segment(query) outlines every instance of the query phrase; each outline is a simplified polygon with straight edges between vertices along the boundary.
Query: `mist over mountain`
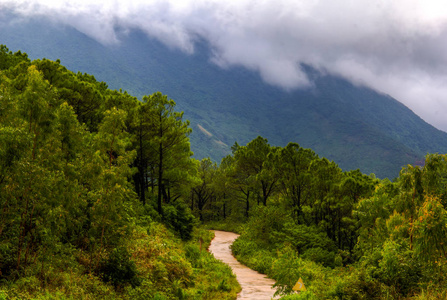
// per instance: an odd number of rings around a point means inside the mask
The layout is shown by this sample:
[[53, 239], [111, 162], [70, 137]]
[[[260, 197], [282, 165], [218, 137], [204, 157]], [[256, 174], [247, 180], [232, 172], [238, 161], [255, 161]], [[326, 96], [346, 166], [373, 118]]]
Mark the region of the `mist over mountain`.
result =
[[21, 50], [34, 59], [45, 57], [52, 60], [61, 59], [62, 64], [73, 71], [87, 72], [116, 90], [121, 88], [138, 97], [160, 91], [176, 101], [178, 109], [185, 111], [185, 118], [190, 120], [193, 131], [191, 138], [192, 149], [197, 158], [209, 157], [217, 161], [230, 152], [230, 148], [236, 141], [242, 145], [259, 135], [267, 138], [272, 145], [284, 146], [289, 142], [298, 142], [302, 147], [311, 148], [320, 155], [335, 161], [345, 170], [360, 168], [363, 173], [374, 173], [379, 177], [396, 177], [403, 165], [421, 161], [428, 152], [447, 152], [447, 134], [428, 124], [401, 103], [391, 97], [368, 88], [355, 85], [343, 78], [330, 75], [306, 65], [301, 65], [302, 70], [312, 81], [311, 85], [303, 89], [287, 91], [265, 83], [258, 73], [239, 67], [222, 68], [210, 62], [213, 50], [205, 40], [196, 43], [194, 53], [188, 54], [167, 46], [138, 30], [118, 32], [120, 42], [113, 45], [104, 45], [71, 27], [52, 22], [44, 18], [34, 18], [26, 22], [10, 22], [4, 14], [1, 20], [0, 44], [5, 44], [13, 51]]

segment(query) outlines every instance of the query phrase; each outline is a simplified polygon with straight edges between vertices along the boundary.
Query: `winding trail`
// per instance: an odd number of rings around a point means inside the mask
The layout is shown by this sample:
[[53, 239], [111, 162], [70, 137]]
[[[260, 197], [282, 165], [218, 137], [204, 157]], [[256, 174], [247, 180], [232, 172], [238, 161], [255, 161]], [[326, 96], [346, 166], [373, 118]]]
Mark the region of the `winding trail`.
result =
[[248, 299], [265, 300], [272, 299], [275, 291], [272, 287], [275, 281], [266, 277], [264, 274], [261, 274], [239, 263], [232, 255], [230, 246], [239, 235], [234, 233], [221, 231], [214, 231], [215, 237], [212, 241], [209, 250], [216, 258], [229, 265], [232, 269], [237, 278], [237, 279], [241, 286], [242, 290], [238, 295], [238, 299]]

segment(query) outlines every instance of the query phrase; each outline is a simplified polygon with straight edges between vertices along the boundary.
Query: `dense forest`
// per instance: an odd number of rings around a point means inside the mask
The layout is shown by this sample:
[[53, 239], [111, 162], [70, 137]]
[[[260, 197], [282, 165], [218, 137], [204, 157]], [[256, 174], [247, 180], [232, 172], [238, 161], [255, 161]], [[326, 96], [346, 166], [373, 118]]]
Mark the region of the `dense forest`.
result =
[[[445, 155], [435, 154], [427, 155], [424, 167], [410, 165], [402, 169], [398, 178], [393, 181], [376, 179], [374, 175], [367, 176], [357, 171], [343, 172], [336, 164], [318, 156], [310, 150], [301, 148], [295, 143], [283, 148], [270, 147], [265, 139], [259, 138], [244, 146], [235, 147], [227, 173], [229, 179], [225, 197], [232, 200], [232, 209], [247, 217], [247, 223], [237, 224], [234, 219], [214, 225], [242, 233], [231, 247], [237, 259], [252, 268], [266, 274], [276, 280], [277, 294], [285, 295], [284, 299], [445, 299], [447, 290], [446, 272], [447, 266], [447, 201], [447, 161]], [[288, 295], [299, 278], [303, 278], [307, 291], [298, 295]]]
[[[258, 137], [245, 145], [233, 144], [231, 153], [218, 164], [207, 158], [199, 160], [193, 158], [189, 142], [190, 126], [171, 99], [159, 92], [142, 97], [141, 101], [125, 92], [110, 89], [91, 75], [71, 72], [58, 62], [45, 59], [31, 61], [24, 52], [13, 53], [1, 45], [0, 57], [0, 299], [110, 298], [137, 299], [235, 299], [239, 287], [229, 268], [216, 260], [205, 250], [213, 235], [203, 227], [236, 231], [242, 234], [233, 245], [233, 252], [240, 261], [276, 280], [277, 293], [285, 299], [445, 299], [447, 262], [447, 161], [444, 155], [428, 154], [423, 167], [410, 165], [402, 169], [399, 177], [392, 181], [354, 171], [343, 171], [335, 163], [293, 142], [284, 147], [271, 146], [266, 138]], [[308, 291], [293, 295], [292, 288], [301, 277]]]
[[217, 261], [206, 249], [212, 238], [212, 233], [197, 228], [195, 218], [185, 203], [192, 187], [199, 184], [200, 180], [197, 175], [198, 164], [191, 156], [188, 137], [190, 130], [181, 113], [175, 111], [175, 103], [159, 92], [143, 98], [141, 102], [124, 92], [108, 90], [106, 83], [96, 81], [92, 75], [71, 73], [57, 61], [41, 60], [30, 61], [24, 53], [12, 53], [4, 46], [0, 46], [0, 299], [113, 299], [234, 299], [240, 288], [229, 267]]

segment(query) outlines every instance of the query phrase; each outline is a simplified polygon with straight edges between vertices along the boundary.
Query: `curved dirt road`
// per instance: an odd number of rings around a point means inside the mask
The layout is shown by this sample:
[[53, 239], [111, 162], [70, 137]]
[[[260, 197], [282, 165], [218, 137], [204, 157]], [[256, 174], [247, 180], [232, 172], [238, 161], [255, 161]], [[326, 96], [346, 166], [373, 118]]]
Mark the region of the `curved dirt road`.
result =
[[215, 237], [212, 241], [209, 250], [216, 258], [222, 261], [230, 266], [242, 288], [242, 290], [239, 294], [237, 299], [248, 299], [265, 300], [272, 299], [275, 291], [272, 287], [275, 281], [266, 277], [266, 276], [255, 271], [241, 264], [232, 256], [230, 246], [239, 235], [229, 232], [219, 231], [215, 231]]

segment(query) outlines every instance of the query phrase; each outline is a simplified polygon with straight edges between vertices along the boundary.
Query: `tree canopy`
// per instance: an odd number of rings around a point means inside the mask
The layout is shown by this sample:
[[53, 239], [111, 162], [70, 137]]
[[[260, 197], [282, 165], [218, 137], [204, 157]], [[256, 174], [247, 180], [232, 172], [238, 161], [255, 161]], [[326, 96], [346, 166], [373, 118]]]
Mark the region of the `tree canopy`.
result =
[[[209, 158], [197, 160], [192, 157], [189, 140], [191, 129], [173, 100], [159, 92], [144, 96], [141, 101], [125, 92], [108, 89], [107, 84], [96, 80], [93, 75], [70, 72], [58, 62], [44, 59], [32, 61], [22, 52], [13, 53], [1, 45], [0, 50], [0, 298], [35, 298], [39, 291], [55, 288], [58, 282], [74, 280], [81, 291], [94, 290], [94, 296], [126, 298], [197, 299], [225, 298], [226, 293], [236, 294], [235, 281], [228, 269], [219, 269], [208, 253], [203, 253], [195, 242], [211, 239], [209, 232], [197, 230], [197, 224], [209, 224], [239, 231], [243, 234], [232, 247], [239, 260], [277, 280], [278, 293], [287, 296], [300, 276], [306, 281], [308, 299], [368, 299], [376, 292], [378, 298], [397, 299], [425, 293], [441, 298], [445, 293], [447, 258], [447, 158], [441, 154], [427, 154], [424, 166], [405, 166], [395, 181], [381, 180], [356, 170], [344, 171], [335, 163], [296, 143], [281, 147], [270, 145], [267, 139], [260, 136], [244, 145], [234, 144], [232, 152], [218, 164]], [[215, 286], [204, 278], [211, 273], [221, 276]], [[62, 297], [88, 296], [73, 291], [59, 291]], [[13, 289], [3, 291], [4, 282], [12, 283]], [[199, 290], [195, 289], [201, 280], [208, 282]]]

